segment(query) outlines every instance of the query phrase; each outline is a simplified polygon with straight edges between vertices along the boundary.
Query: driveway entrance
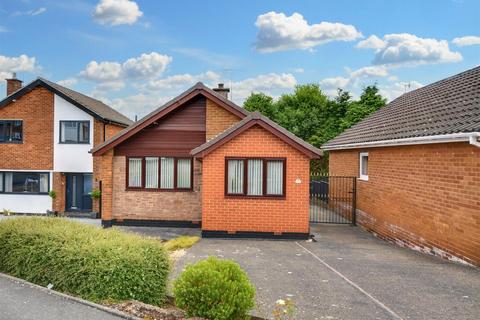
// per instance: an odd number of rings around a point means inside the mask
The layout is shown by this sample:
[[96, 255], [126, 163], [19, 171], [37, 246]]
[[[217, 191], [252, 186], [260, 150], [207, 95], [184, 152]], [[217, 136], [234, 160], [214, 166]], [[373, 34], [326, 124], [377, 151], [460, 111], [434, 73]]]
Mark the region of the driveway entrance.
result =
[[480, 314], [480, 269], [452, 263], [389, 244], [356, 227], [325, 225], [314, 225], [311, 230], [318, 242], [292, 241], [235, 240], [203, 239], [188, 251], [177, 263], [174, 270], [174, 275], [178, 275], [186, 264], [205, 258], [211, 255], [235, 260], [246, 270], [257, 289], [257, 308], [254, 314], [272, 319], [272, 311], [276, 300], [290, 297], [297, 305], [296, 319], [451, 319], [478, 319]]

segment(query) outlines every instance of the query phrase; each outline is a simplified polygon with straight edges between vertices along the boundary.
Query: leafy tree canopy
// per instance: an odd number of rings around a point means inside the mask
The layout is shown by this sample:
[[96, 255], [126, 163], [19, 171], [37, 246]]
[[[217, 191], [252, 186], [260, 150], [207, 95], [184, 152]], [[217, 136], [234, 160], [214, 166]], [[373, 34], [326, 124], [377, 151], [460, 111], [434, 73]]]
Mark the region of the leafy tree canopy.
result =
[[[328, 98], [317, 84], [298, 85], [292, 93], [283, 95], [276, 101], [271, 97], [262, 93], [252, 93], [244, 103], [245, 110], [258, 111], [304, 140], [318, 147], [332, 139], [364, 118], [382, 107], [386, 104], [386, 99], [379, 94], [379, 90], [376, 85], [367, 86], [363, 90], [359, 99], [353, 100], [349, 92], [339, 89], [335, 98]], [[328, 154], [324, 162], [316, 166], [315, 170], [326, 170]]]

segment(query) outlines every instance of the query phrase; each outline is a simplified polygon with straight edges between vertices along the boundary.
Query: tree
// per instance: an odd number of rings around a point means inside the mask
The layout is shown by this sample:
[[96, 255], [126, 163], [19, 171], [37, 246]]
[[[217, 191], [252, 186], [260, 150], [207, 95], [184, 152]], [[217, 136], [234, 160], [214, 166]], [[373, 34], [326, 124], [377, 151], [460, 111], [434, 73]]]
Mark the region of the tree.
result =
[[[329, 99], [317, 84], [297, 85], [293, 94], [284, 94], [276, 101], [271, 97], [262, 93], [252, 93], [243, 104], [246, 110], [260, 112], [304, 140], [318, 147], [329, 141], [367, 116], [385, 105], [386, 101], [378, 92], [377, 85], [365, 86], [359, 100], [353, 100], [349, 92], [339, 89], [335, 98]], [[322, 161], [311, 166], [315, 170], [327, 170], [328, 154]]]
[[249, 111], [257, 111], [261, 113], [275, 122], [278, 112], [276, 110], [276, 106], [274, 105], [273, 98], [263, 93], [253, 93], [244, 101], [244, 108]]
[[340, 129], [343, 131], [349, 128], [363, 119], [370, 114], [376, 111], [382, 107], [386, 104], [386, 99], [381, 96], [378, 92], [379, 90], [376, 85], [372, 85], [364, 88], [359, 100], [351, 103], [348, 108], [344, 118], [341, 121]]

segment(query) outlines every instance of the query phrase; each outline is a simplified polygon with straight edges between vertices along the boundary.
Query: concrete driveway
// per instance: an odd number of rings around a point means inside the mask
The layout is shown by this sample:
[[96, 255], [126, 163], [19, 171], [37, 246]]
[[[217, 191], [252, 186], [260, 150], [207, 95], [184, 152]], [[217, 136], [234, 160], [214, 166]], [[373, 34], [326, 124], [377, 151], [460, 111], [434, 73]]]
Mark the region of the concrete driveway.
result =
[[319, 242], [203, 239], [191, 249], [177, 262], [174, 272], [174, 276], [178, 275], [187, 263], [193, 262], [211, 255], [235, 260], [246, 270], [257, 289], [257, 308], [254, 314], [271, 319], [275, 300], [290, 297], [295, 302], [297, 309], [295, 319], [446, 319], [480, 319], [480, 269], [456, 264], [392, 245], [378, 239], [356, 227], [316, 225], [311, 228]]

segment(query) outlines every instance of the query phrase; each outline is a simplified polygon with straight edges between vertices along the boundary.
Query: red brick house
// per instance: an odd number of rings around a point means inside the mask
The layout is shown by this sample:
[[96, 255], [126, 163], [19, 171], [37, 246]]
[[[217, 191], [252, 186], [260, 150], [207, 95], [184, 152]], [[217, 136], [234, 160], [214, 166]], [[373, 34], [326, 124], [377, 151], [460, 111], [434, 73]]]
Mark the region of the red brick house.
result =
[[480, 66], [472, 69], [405, 94], [330, 141], [322, 147], [330, 153], [329, 167], [330, 175], [357, 175], [357, 224], [385, 239], [416, 250], [480, 266]]
[[[8, 210], [19, 213], [46, 213], [47, 209], [60, 212], [71, 211], [91, 212], [93, 208], [90, 193], [92, 189], [93, 158], [88, 150], [101, 143], [132, 123], [129, 119], [108, 106], [97, 100], [44, 79], [39, 78], [23, 87], [21, 81], [14, 77], [7, 80], [7, 96], [0, 101], [0, 210]], [[52, 189], [58, 195], [53, 202], [48, 194]]]
[[92, 150], [95, 161], [95, 182], [102, 187], [102, 222], [104, 226], [119, 225], [182, 226], [202, 226], [203, 237], [242, 237], [307, 238], [309, 233], [309, 171], [310, 159], [321, 157], [322, 151], [310, 145], [258, 113], [250, 113], [227, 99], [228, 89], [221, 87], [212, 90], [199, 83], [182, 94]]

